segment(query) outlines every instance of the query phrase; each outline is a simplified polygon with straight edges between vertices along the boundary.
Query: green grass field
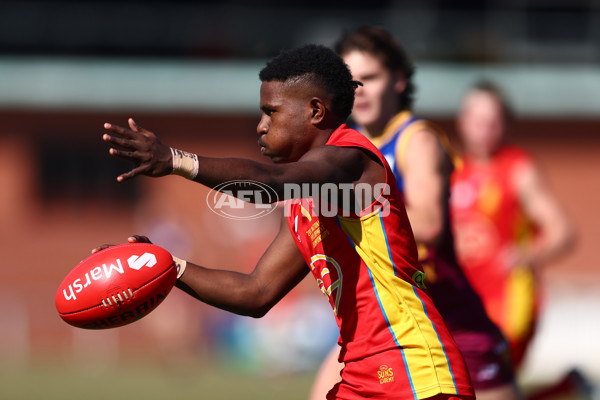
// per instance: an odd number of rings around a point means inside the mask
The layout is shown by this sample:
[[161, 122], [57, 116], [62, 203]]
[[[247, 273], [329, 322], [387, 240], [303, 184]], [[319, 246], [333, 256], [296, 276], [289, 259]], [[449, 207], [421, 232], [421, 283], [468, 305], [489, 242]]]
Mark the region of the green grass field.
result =
[[[34, 366], [22, 368], [12, 368], [5, 362], [0, 367], [0, 400], [99, 400], [112, 399], [143, 400], [186, 399], [223, 400], [283, 399], [288, 400], [307, 400], [315, 372], [308, 373], [266, 376], [253, 373], [245, 373], [223, 364], [197, 366], [188, 368], [168, 369], [159, 367], [156, 363], [122, 365], [100, 369], [92, 365], [66, 366], [62, 362], [36, 362]], [[586, 400], [584, 396], [558, 396], [551, 400]], [[534, 389], [525, 387], [526, 393]]]
[[128, 400], [201, 399], [227, 400], [238, 399], [250, 400], [257, 399], [270, 399], [303, 400], [307, 399], [313, 377], [312, 373], [267, 377], [235, 371], [231, 372], [221, 366], [214, 368], [204, 366], [184, 371], [165, 370], [155, 366], [131, 365], [99, 371], [92, 368], [78, 367], [59, 367], [48, 363], [17, 371], [4, 366], [0, 371], [0, 400], [83, 400], [128, 399]]

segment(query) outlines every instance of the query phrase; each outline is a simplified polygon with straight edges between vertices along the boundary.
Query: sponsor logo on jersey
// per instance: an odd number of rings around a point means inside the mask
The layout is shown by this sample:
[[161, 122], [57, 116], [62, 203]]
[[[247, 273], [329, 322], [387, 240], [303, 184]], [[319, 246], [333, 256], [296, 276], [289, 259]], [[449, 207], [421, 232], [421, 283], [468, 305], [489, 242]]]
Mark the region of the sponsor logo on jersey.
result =
[[316, 279], [320, 289], [328, 298], [335, 314], [338, 314], [339, 305], [342, 293], [342, 289], [343, 277], [340, 265], [338, 264], [336, 260], [329, 256], [321, 254], [316, 254], [311, 259], [310, 268]]
[[418, 270], [413, 273], [412, 278], [418, 288], [422, 289], [426, 289], [425, 280], [425, 273], [422, 271]]

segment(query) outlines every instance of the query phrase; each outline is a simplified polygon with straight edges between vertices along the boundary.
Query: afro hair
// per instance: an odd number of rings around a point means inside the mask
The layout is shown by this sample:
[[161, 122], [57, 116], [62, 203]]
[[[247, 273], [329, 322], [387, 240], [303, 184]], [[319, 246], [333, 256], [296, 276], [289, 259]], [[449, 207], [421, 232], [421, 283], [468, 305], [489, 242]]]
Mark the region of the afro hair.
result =
[[341, 58], [332, 50], [324, 46], [311, 44], [290, 50], [284, 51], [268, 62], [260, 72], [259, 77], [262, 82], [278, 81], [285, 82], [294, 78], [305, 77], [313, 83], [322, 87], [331, 95], [332, 111], [341, 118], [346, 119], [350, 114], [353, 106], [355, 90], [359, 83], [353, 80], [350, 71]]

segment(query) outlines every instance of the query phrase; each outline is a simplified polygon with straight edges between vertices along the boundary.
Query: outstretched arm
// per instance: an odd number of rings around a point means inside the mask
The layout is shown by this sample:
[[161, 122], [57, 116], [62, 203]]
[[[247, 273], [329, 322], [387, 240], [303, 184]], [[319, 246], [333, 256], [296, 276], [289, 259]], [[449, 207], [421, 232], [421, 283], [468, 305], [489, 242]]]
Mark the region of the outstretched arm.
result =
[[[247, 159], [235, 158], [218, 158], [195, 156], [198, 160], [197, 167], [193, 180], [211, 188], [225, 182], [236, 180], [253, 180], [267, 185], [276, 192], [281, 200], [285, 192], [283, 184], [324, 183], [352, 183], [364, 176], [368, 164], [373, 165], [366, 154], [354, 148], [345, 148], [334, 146], [319, 146], [308, 151], [296, 162], [277, 164], [266, 164]], [[112, 155], [129, 161], [136, 165], [133, 169], [117, 178], [120, 182], [140, 175], [158, 177], [173, 173], [173, 159], [171, 148], [162, 143], [155, 134], [137, 125], [132, 119], [128, 119], [129, 129], [106, 123], [104, 127], [108, 132], [103, 135], [103, 140], [112, 146], [108, 152]], [[379, 174], [383, 174], [382, 167]]]

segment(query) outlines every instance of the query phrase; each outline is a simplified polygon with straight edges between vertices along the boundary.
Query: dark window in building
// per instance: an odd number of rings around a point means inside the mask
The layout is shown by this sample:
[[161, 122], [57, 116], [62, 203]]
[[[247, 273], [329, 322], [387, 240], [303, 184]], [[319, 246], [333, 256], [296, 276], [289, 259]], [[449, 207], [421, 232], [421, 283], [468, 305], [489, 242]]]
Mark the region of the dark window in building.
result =
[[110, 206], [120, 204], [132, 203], [136, 200], [138, 192], [138, 185], [135, 179], [122, 184], [115, 180], [118, 175], [131, 169], [132, 164], [110, 156], [108, 152], [108, 148], [101, 143], [90, 143], [78, 140], [56, 138], [57, 135], [46, 135], [46, 139], [40, 142], [38, 153], [40, 188], [40, 194], [45, 204], [50, 205], [57, 202], [67, 203], [74, 206], [83, 206], [91, 203]]

